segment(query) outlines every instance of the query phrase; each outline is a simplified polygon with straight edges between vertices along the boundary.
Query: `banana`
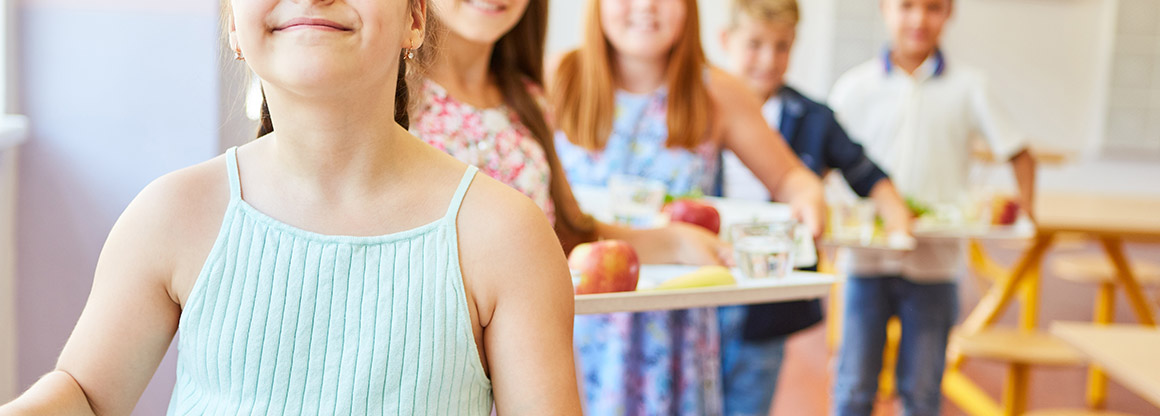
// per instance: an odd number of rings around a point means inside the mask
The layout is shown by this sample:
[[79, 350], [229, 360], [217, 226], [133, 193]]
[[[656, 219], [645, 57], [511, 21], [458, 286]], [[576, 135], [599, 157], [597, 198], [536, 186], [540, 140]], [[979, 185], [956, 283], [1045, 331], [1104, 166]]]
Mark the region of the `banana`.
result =
[[667, 280], [656, 287], [657, 290], [691, 288], [717, 286], [732, 285], [736, 283], [735, 279], [727, 268], [719, 266], [705, 266], [693, 272]]

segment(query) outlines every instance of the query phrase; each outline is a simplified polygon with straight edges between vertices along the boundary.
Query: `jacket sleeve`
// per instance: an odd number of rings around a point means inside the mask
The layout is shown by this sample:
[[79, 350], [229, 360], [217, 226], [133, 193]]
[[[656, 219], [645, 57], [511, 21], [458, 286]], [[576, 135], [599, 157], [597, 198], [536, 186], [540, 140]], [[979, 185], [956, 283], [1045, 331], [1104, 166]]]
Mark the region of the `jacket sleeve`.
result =
[[866, 155], [864, 149], [860, 144], [853, 142], [831, 112], [828, 116], [830, 120], [826, 133], [825, 141], [823, 150], [826, 166], [840, 171], [851, 188], [861, 197], [868, 197], [874, 186], [881, 180], [887, 178], [886, 173]]

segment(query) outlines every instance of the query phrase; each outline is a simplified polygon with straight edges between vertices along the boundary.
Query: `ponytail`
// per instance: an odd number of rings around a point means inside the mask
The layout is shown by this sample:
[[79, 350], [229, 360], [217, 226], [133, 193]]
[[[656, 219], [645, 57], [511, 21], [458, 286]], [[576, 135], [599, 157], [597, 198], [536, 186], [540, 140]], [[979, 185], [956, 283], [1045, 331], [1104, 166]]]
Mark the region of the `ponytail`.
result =
[[409, 109], [410, 105], [409, 94], [409, 89], [407, 79], [407, 61], [403, 52], [399, 57], [398, 74], [396, 87], [395, 104], [395, 121], [405, 129], [409, 130]]

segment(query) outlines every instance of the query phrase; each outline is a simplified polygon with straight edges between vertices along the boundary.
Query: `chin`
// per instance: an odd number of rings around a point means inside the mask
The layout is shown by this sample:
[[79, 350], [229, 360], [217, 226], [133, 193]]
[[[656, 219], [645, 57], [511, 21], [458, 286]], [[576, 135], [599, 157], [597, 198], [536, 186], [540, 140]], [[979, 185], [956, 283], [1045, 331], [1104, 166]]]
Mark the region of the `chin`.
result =
[[663, 49], [657, 47], [657, 42], [647, 40], [627, 42], [617, 48], [616, 52], [622, 55], [643, 58], [650, 58], [667, 57], [671, 51], [671, 48]]
[[485, 27], [473, 27], [469, 26], [471, 29], [466, 32], [456, 31], [457, 35], [470, 42], [480, 44], [495, 44], [506, 32], [499, 30], [491, 30]]
[[[312, 65], [300, 65], [293, 67], [283, 67], [271, 74], [269, 78], [264, 77], [267, 81], [274, 82], [288, 90], [304, 96], [323, 96], [334, 93], [342, 86], [365, 84], [368, 80], [365, 71], [355, 71], [348, 67], [343, 68], [335, 65], [319, 62]], [[396, 74], [396, 71], [390, 71], [391, 74]]]
[[924, 39], [921, 40], [915, 40], [906, 42], [901, 44], [902, 47], [900, 52], [910, 55], [911, 54], [923, 54], [931, 52], [938, 46]]

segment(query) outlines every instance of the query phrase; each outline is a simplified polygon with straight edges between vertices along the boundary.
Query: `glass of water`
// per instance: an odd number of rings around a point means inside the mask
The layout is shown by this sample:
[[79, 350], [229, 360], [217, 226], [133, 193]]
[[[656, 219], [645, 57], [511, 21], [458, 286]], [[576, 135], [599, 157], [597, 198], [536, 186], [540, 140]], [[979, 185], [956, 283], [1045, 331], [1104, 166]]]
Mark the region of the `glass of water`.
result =
[[833, 216], [831, 224], [831, 235], [837, 240], [849, 242], [859, 242], [863, 244], [870, 244], [875, 234], [876, 228], [876, 209], [872, 200], [860, 199], [848, 203], [831, 205], [830, 211]]
[[614, 175], [609, 178], [608, 185], [611, 202], [611, 209], [615, 223], [637, 228], [648, 228], [654, 226], [658, 215], [664, 203], [667, 188], [664, 183], [656, 180], [641, 177], [626, 175]]
[[731, 232], [735, 261], [744, 278], [753, 279], [784, 278], [793, 270], [793, 254], [795, 250], [795, 231], [798, 227], [796, 223], [791, 221], [783, 222], [765, 222], [736, 224], [731, 227]]

